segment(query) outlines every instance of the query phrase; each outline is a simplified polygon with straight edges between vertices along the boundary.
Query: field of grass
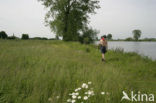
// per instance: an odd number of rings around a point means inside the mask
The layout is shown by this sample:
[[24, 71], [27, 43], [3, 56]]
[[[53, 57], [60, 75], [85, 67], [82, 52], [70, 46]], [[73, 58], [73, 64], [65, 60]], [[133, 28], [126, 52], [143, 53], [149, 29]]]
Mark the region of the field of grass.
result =
[[[129, 95], [131, 91], [145, 93], [154, 94], [156, 97], [156, 62], [144, 57], [144, 58], [134, 53], [124, 53], [119, 50], [112, 51], [108, 51], [106, 55], [107, 62], [105, 63], [101, 62], [101, 55], [99, 50], [95, 47], [91, 45], [82, 45], [78, 43], [74, 42], [50, 41], [29, 40], [25, 41], [20, 40], [14, 41], [4, 40], [0, 40], [0, 103], [67, 103], [67, 99], [70, 98], [69, 93], [72, 93], [75, 89], [79, 87], [84, 83], [92, 82], [90, 86], [94, 91], [95, 95], [91, 97], [83, 103], [131, 103], [125, 100], [121, 102], [121, 99], [123, 95], [122, 92], [124, 89]], [[107, 92], [109, 93], [101, 96], [101, 92]], [[80, 103], [79, 101], [75, 103]], [[50, 101], [48, 100], [50, 97]]]

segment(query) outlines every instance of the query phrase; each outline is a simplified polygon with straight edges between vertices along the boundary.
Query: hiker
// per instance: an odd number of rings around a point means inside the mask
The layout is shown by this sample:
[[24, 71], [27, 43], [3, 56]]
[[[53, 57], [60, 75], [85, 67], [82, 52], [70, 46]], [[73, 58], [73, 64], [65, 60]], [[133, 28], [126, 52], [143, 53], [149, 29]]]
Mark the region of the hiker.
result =
[[100, 44], [100, 48], [102, 55], [102, 61], [105, 61], [105, 55], [104, 55], [107, 51], [107, 43], [106, 36], [105, 35], [101, 37]]

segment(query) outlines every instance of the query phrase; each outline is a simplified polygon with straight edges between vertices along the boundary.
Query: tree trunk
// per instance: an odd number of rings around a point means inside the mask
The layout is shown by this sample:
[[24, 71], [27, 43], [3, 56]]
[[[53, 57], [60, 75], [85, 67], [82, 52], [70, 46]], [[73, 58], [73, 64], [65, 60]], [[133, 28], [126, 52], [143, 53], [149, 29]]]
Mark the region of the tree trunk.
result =
[[64, 21], [65, 25], [64, 29], [63, 40], [67, 41], [69, 38], [67, 33], [68, 31], [68, 22], [70, 10], [70, 0], [68, 0], [68, 3], [66, 8]]

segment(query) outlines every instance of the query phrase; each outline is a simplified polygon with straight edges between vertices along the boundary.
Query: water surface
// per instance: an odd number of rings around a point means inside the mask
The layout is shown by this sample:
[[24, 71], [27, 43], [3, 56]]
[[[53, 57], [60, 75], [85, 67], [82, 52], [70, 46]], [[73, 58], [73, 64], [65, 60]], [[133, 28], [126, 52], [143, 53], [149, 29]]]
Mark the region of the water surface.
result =
[[[125, 52], [135, 52], [139, 54], [144, 56], [148, 56], [150, 58], [154, 60], [156, 60], [156, 42], [133, 42], [119, 41], [111, 41], [109, 42], [108, 43], [108, 49], [113, 49], [120, 48], [124, 49]], [[98, 44], [98, 42], [95, 43]]]

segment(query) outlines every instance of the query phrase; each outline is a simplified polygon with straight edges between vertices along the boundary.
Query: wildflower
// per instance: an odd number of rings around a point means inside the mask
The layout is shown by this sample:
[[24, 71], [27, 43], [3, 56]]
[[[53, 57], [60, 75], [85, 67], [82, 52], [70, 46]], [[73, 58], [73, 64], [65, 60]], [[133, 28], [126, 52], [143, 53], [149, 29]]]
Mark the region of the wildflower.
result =
[[85, 94], [88, 94], [88, 92], [85, 92]]
[[75, 88], [75, 92], [76, 92], [80, 90], [81, 90], [81, 88], [77, 88], [76, 90]]
[[76, 97], [76, 95], [73, 95], [72, 98], [75, 99]]
[[76, 92], [79, 90], [75, 89], [75, 93]]
[[86, 96], [84, 96], [84, 100], [87, 100], [89, 98]]
[[82, 88], [86, 88], [87, 90], [88, 86], [86, 83], [83, 83], [82, 86]]
[[78, 90], [81, 90], [81, 88], [78, 88]]
[[89, 90], [88, 93], [88, 95], [94, 95], [94, 91]]
[[81, 99], [81, 96], [78, 96], [78, 99]]
[[69, 95], [73, 95], [71, 94], [73, 93], [69, 94]]
[[76, 93], [72, 93], [68, 95], [73, 95], [71, 96], [76, 95]]
[[68, 98], [67, 102], [71, 102], [73, 100], [69, 99]]
[[75, 95], [79, 95], [79, 93], [75, 93]]
[[77, 100], [72, 100], [71, 103], [75, 103], [76, 101]]
[[105, 93], [106, 92], [101, 92], [101, 95], [104, 95]]
[[93, 82], [88, 82], [88, 84], [91, 84]]

